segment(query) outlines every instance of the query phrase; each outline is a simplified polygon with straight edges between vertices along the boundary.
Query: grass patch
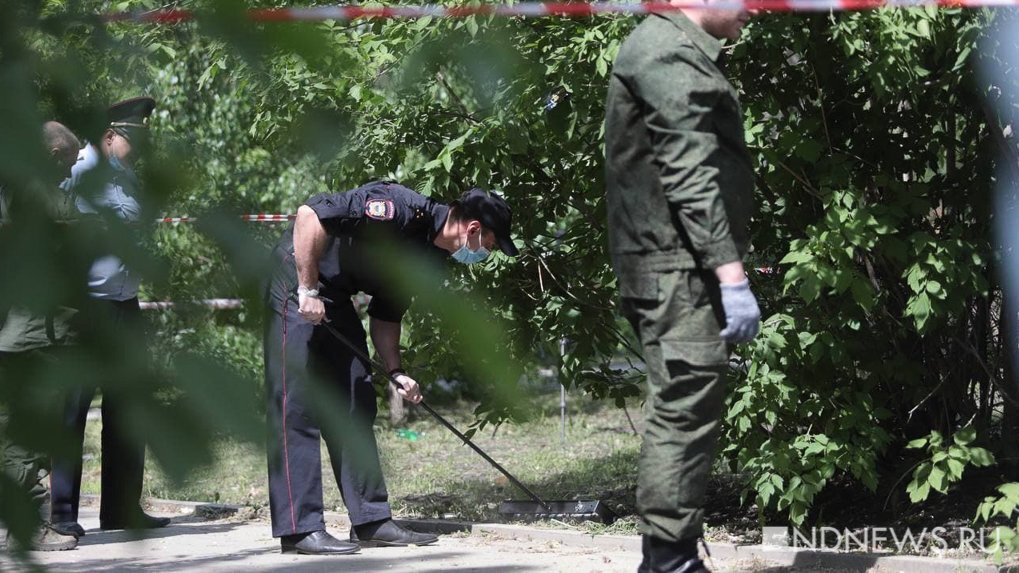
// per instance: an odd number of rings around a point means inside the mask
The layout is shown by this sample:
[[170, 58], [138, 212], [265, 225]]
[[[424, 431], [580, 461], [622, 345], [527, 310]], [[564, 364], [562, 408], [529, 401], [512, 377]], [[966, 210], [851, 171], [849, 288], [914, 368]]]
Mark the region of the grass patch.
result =
[[[640, 437], [633, 435], [625, 412], [610, 405], [577, 400], [570, 404], [564, 441], [561, 437], [557, 395], [537, 399], [534, 419], [477, 433], [473, 441], [540, 496], [548, 500], [602, 499], [624, 519], [610, 528], [592, 523], [580, 527], [591, 532], [634, 532], [634, 496]], [[526, 499], [508, 480], [425, 412], [418, 411], [402, 426], [420, 434], [415, 442], [402, 437], [381, 415], [376, 424], [376, 434], [394, 513], [401, 516], [438, 517], [479, 521], [496, 519], [498, 502], [507, 499]], [[174, 485], [149, 455], [146, 461], [144, 495], [152, 497], [261, 506], [268, 504], [265, 454], [262, 446], [222, 439], [213, 444], [214, 463], [192, 472], [184, 483]], [[101, 420], [89, 421], [87, 425], [82, 493], [99, 493]], [[326, 509], [345, 510], [323, 446], [322, 452], [324, 502]], [[463, 431], [472, 419], [473, 404], [437, 405], [436, 410]], [[639, 403], [629, 405], [630, 414], [639, 423]]]

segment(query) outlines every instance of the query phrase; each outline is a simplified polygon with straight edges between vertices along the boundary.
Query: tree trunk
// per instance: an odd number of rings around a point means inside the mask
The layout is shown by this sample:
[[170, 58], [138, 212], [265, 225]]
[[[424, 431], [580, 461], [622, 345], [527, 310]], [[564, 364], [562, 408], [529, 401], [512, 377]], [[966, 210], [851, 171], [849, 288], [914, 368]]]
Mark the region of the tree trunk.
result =
[[1003, 307], [1000, 334], [1006, 342], [1003, 344], [1005, 354], [1003, 394], [1005, 394], [1002, 424], [1002, 456], [1011, 479], [1019, 479], [1019, 432], [1019, 407], [1015, 402], [1019, 397], [1019, 381], [1016, 377], [1016, 361], [1019, 357], [1019, 338], [1015, 333], [1015, 317], [1012, 313], [1015, 306], [1009, 302], [1007, 292], [1002, 303]]

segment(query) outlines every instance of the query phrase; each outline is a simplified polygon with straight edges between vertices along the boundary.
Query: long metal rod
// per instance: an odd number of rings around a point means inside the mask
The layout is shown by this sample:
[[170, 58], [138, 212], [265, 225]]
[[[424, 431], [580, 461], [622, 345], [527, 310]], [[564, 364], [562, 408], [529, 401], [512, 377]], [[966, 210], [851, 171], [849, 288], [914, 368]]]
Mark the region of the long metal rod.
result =
[[[551, 512], [551, 507], [492, 458], [466, 436], [423, 401], [417, 403], [477, 453], [515, 485], [548, 512]], [[404, 388], [393, 375], [388, 372], [379, 364], [358, 348], [333, 326], [324, 320], [321, 324], [336, 338], [346, 346], [357, 356], [369, 364], [388, 379], [396, 388]]]

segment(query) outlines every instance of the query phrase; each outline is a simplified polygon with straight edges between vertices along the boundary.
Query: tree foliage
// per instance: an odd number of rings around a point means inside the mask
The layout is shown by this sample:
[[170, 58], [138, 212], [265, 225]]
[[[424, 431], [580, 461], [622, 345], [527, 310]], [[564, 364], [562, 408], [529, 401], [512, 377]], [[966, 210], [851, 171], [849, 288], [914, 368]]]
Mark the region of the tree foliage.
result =
[[[788, 511], [792, 522], [801, 523], [816, 494], [836, 476], [848, 475], [872, 489], [894, 487], [914, 457], [901, 449], [912, 438], [965, 431], [1002, 452], [1014, 438], [998, 420], [1016, 394], [1006, 368], [1009, 350], [1015, 347], [1002, 330], [1005, 309], [994, 263], [991, 202], [1003, 124], [984, 101], [988, 88], [975, 79], [977, 60], [996, 58], [992, 32], [1000, 20], [988, 13], [919, 9], [761, 21], [734, 55], [748, 119], [748, 139], [758, 154], [760, 212], [754, 242], [758, 261], [778, 261], [778, 273], [759, 277], [768, 317], [761, 336], [744, 352], [748, 375], [736, 386], [728, 414], [727, 453], [754, 476], [759, 507]], [[939, 451], [923, 467], [939, 469]], [[917, 489], [928, 484], [912, 483], [912, 500], [918, 501]], [[948, 482], [938, 479], [933, 487], [944, 493]], [[999, 81], [1019, 82], [1013, 71]]]

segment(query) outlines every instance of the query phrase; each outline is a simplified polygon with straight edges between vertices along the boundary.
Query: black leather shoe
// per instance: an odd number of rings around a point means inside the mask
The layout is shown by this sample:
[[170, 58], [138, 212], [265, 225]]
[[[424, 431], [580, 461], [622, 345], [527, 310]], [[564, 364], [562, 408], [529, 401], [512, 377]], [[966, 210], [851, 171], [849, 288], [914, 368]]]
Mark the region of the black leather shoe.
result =
[[70, 535], [79, 538], [85, 535], [85, 531], [79, 523], [74, 521], [64, 521], [50, 524], [51, 529], [63, 535]]
[[361, 547], [395, 547], [413, 545], [421, 546], [435, 543], [439, 540], [436, 535], [416, 532], [400, 526], [391, 519], [354, 526], [350, 532], [350, 541], [359, 543]]
[[281, 537], [281, 553], [293, 553], [313, 555], [348, 554], [359, 552], [360, 547], [355, 543], [349, 543], [339, 540], [323, 530]]
[[139, 511], [138, 513], [127, 518], [123, 519], [100, 519], [100, 529], [105, 530], [134, 529], [154, 529], [168, 526], [171, 522], [171, 518], [152, 516]]

